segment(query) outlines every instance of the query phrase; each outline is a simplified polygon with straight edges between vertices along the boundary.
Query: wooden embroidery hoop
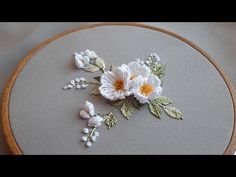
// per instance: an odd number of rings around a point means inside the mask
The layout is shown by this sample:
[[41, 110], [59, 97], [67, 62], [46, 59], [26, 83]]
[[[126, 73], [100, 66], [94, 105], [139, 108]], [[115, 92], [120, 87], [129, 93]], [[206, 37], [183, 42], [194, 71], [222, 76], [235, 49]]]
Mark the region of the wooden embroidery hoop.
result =
[[132, 26], [141, 27], [149, 29], [154, 30], [167, 34], [176, 38], [186, 43], [195, 49], [208, 59], [215, 68], [220, 74], [224, 80], [229, 90], [233, 105], [234, 113], [234, 118], [233, 129], [230, 141], [227, 147], [224, 152], [224, 155], [233, 155], [236, 148], [236, 95], [232, 83], [223, 71], [211, 56], [210, 56], [204, 51], [196, 45], [190, 41], [177, 34], [164, 29], [152, 26], [136, 23], [113, 22], [111, 23], [100, 23], [85, 25], [80, 26], [80, 27], [63, 32], [54, 36], [43, 42], [34, 48], [18, 65], [12, 74], [4, 90], [2, 98], [2, 120], [1, 118], [3, 128], [3, 132], [7, 142], [9, 148], [12, 154], [17, 155], [23, 155], [23, 153], [19, 146], [18, 146], [13, 134], [10, 123], [9, 116], [9, 104], [11, 91], [15, 81], [18, 75], [30, 59], [38, 52], [44, 47], [53, 41], [61, 37], [74, 32], [83, 30], [100, 26], [110, 26], [115, 25]]

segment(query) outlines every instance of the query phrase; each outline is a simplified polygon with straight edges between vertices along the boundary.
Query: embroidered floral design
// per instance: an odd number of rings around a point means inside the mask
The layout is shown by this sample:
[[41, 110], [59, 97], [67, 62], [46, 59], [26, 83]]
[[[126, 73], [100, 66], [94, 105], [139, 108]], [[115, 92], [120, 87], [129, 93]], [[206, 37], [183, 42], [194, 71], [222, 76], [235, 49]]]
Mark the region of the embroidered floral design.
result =
[[105, 71], [106, 66], [104, 60], [98, 56], [94, 51], [87, 50], [84, 52], [74, 53], [75, 64], [78, 69], [82, 69], [88, 72], [93, 72], [102, 71], [101, 75], [94, 77], [95, 82], [93, 81], [88, 81], [84, 78], [77, 78], [69, 82], [63, 89], [70, 89], [74, 87], [78, 89], [83, 89], [88, 87], [88, 85], [95, 85], [95, 87], [91, 90], [90, 95], [97, 96], [102, 96], [109, 101], [110, 104], [114, 106], [114, 108], [111, 112], [103, 114], [95, 112], [94, 104], [86, 100], [83, 107], [80, 111], [80, 117], [88, 120], [88, 128], [84, 128], [83, 132], [87, 136], [83, 136], [81, 140], [85, 143], [87, 147], [90, 147], [96, 140], [99, 135], [96, 129], [104, 123], [108, 128], [111, 128], [117, 124], [118, 120], [114, 113], [118, 111], [127, 119], [130, 119], [135, 109], [139, 110], [140, 107], [147, 104], [151, 114], [160, 119], [161, 113], [164, 112], [170, 117], [178, 120], [182, 120], [182, 114], [176, 107], [168, 106], [174, 102], [162, 95], [163, 86], [163, 79], [165, 72], [166, 66], [160, 62], [160, 58], [156, 53], [152, 53], [144, 60], [138, 59], [127, 64], [122, 64], [118, 66], [111, 65], [109, 70]]

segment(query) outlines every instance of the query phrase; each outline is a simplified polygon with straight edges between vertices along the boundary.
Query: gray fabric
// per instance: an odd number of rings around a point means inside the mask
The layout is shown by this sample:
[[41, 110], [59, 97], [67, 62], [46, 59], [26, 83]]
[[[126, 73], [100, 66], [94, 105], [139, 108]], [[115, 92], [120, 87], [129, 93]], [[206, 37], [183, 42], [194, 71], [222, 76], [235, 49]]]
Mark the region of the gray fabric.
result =
[[[53, 42], [36, 54], [24, 68], [17, 79], [12, 91], [10, 106], [10, 119], [12, 128], [18, 144], [25, 154], [222, 154], [230, 140], [233, 122], [233, 111], [231, 99], [225, 83], [219, 74], [206, 58], [185, 43], [163, 33], [136, 27], [100, 27], [73, 33], [63, 37]], [[100, 136], [92, 148], [86, 149], [80, 141], [83, 129], [87, 122], [78, 118], [78, 113], [84, 100], [88, 99], [96, 105], [97, 112], [108, 112], [112, 107], [104, 103], [104, 99], [89, 96], [89, 88], [82, 91], [73, 90], [67, 91], [62, 90], [65, 82], [78, 76], [83, 76], [91, 78], [95, 75], [76, 70], [73, 64], [72, 54], [76, 51], [88, 48], [94, 49], [108, 63], [118, 65], [138, 58], [142, 58], [154, 51], [160, 54], [162, 62], [167, 63], [167, 73], [164, 79], [163, 94], [172, 98], [176, 106], [184, 113], [184, 121], [177, 121], [169, 118], [163, 114], [161, 120], [154, 119], [145, 107], [140, 111], [136, 111], [132, 119], [127, 121], [119, 115], [119, 123], [115, 128], [108, 130], [104, 127], [100, 128]]]

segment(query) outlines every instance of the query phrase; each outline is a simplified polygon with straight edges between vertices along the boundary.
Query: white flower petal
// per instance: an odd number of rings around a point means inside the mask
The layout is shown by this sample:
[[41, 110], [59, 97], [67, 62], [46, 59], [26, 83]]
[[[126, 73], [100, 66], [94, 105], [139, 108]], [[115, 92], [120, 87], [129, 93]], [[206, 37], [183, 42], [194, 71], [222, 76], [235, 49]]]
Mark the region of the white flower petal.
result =
[[81, 110], [80, 113], [80, 117], [85, 118], [83, 119], [87, 119], [91, 118], [88, 112], [87, 112], [83, 110]]
[[83, 108], [86, 112], [90, 114], [90, 116], [94, 116], [95, 115], [94, 106], [91, 102], [87, 101], [86, 101], [83, 107]]
[[89, 118], [88, 125], [90, 127], [97, 127], [101, 126], [103, 119], [103, 118], [99, 116], [96, 116], [92, 117], [90, 120]]
[[75, 57], [75, 64], [79, 70], [80, 69], [83, 68], [85, 66], [83, 62], [81, 61], [83, 60], [77, 59]]

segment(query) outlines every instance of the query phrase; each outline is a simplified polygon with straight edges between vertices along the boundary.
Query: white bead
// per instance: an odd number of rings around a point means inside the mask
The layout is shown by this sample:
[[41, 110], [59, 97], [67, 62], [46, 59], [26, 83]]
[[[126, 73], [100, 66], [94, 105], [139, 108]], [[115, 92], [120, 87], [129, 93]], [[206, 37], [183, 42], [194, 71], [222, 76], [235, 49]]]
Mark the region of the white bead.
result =
[[92, 136], [91, 138], [92, 142], [95, 142], [96, 140], [96, 136]]
[[69, 89], [73, 88], [73, 85], [69, 84], [68, 86], [68, 90]]
[[75, 86], [75, 80], [71, 80], [70, 83], [71, 85]]
[[76, 88], [79, 89], [81, 88], [81, 85], [77, 84], [79, 85], [76, 85]]
[[84, 142], [88, 141], [87, 140], [87, 138], [88, 137], [84, 136], [80, 139]]
[[94, 136], [98, 137], [99, 136], [99, 132], [95, 131], [94, 134]]
[[88, 134], [89, 130], [88, 128], [84, 128], [83, 131], [83, 133]]
[[87, 87], [89, 85], [87, 84], [82, 84], [81, 87], [83, 89]]
[[76, 78], [75, 81], [75, 82], [79, 83], [80, 82], [80, 78]]
[[81, 77], [80, 80], [81, 81], [83, 82], [87, 80], [83, 77]]
[[92, 145], [90, 141], [89, 140], [86, 144], [87, 147], [90, 147]]
[[63, 88], [64, 90], [68, 89], [68, 86], [64, 86]]

